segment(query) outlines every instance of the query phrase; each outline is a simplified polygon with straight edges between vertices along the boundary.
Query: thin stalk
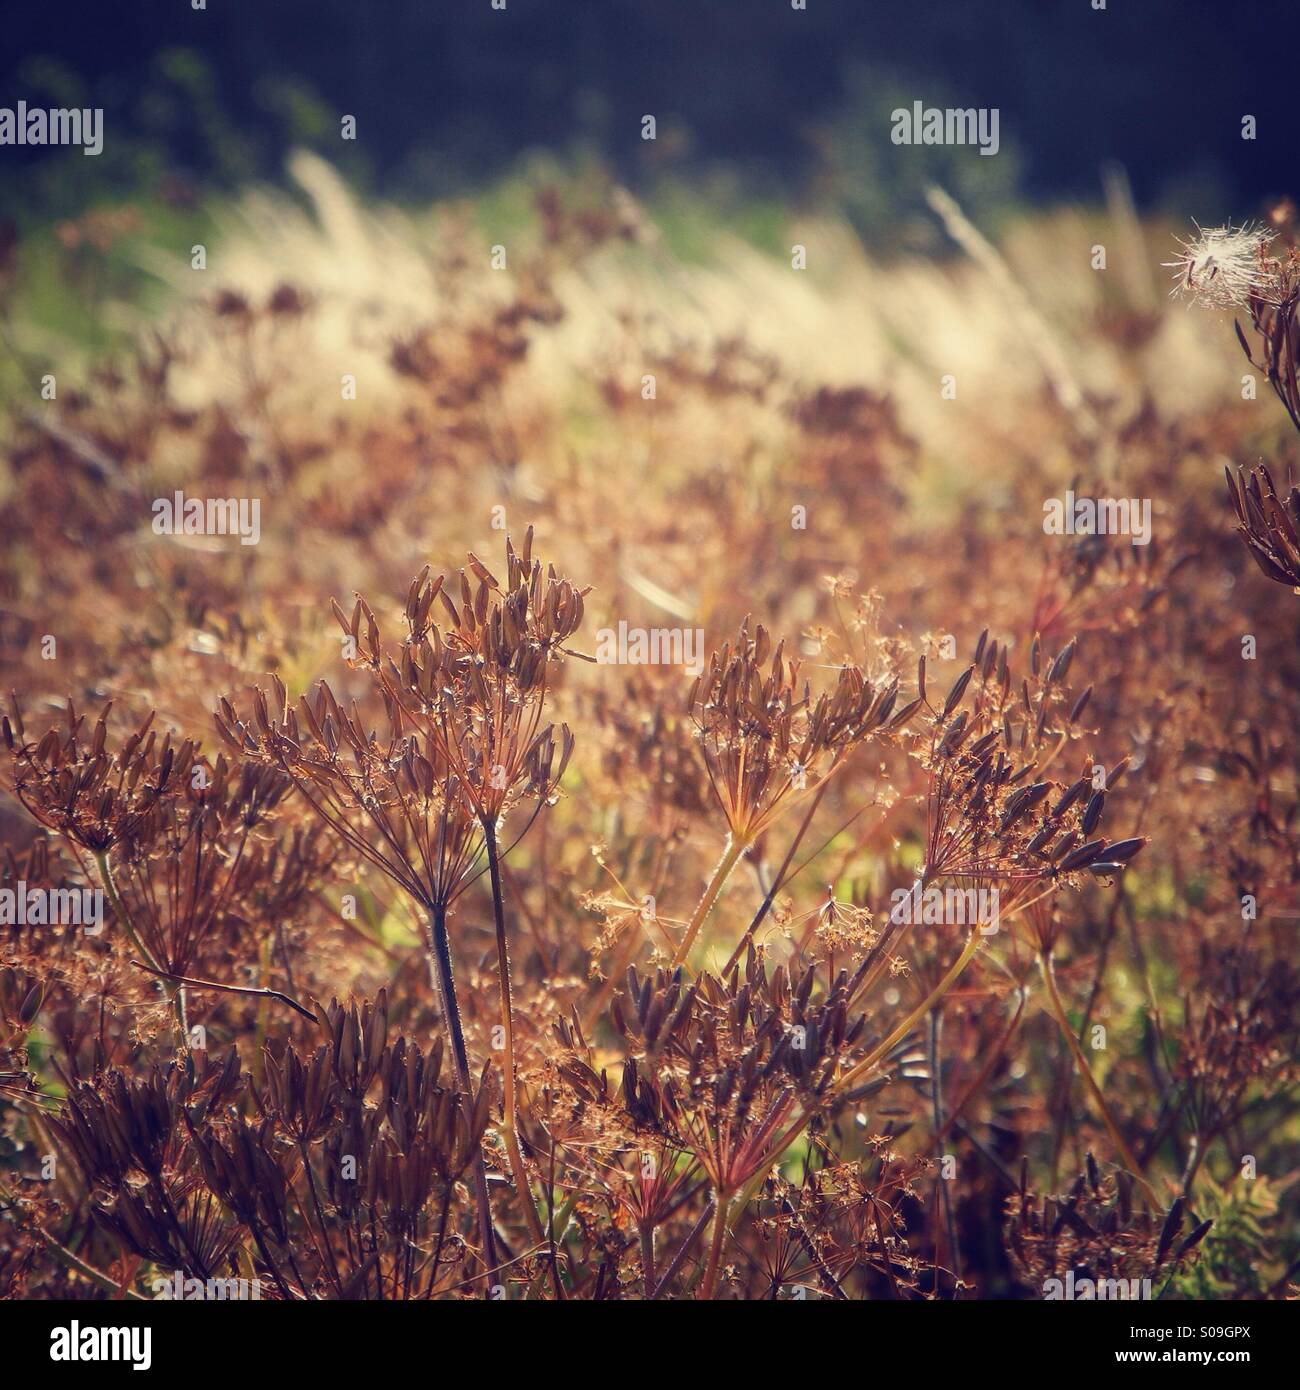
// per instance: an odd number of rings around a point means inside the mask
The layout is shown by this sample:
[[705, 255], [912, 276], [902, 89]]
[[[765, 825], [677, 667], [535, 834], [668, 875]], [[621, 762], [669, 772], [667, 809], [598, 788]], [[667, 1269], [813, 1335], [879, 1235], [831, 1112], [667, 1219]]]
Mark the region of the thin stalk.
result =
[[533, 1199], [528, 1175], [518, 1143], [517, 1130], [517, 1083], [510, 968], [495, 822], [486, 818], [483, 822], [491, 885], [499, 969], [499, 979], [505, 1047], [504, 1122], [501, 1131], [531, 1239], [535, 1243], [542, 1243], [545, 1239]]
[[[874, 960], [853, 993], [855, 999], [864, 997], [869, 994], [891, 963], [890, 955], [912, 924], [910, 920], [912, 913], [905, 912], [901, 903], [892, 911], [880, 936], [872, 947], [867, 959]], [[920, 900], [920, 896], [933, 880], [934, 876], [924, 865], [908, 892], [907, 903], [911, 904]]]
[[722, 972], [724, 976], [735, 966], [770, 910], [778, 892], [785, 881], [792, 861], [802, 841], [829, 784], [830, 778], [823, 779], [812, 799], [798, 830], [776, 875], [757, 912], [735, 948]]
[[[940, 1145], [944, 1129], [943, 1112], [941, 1043], [942, 1033], [942, 1004], [929, 1014], [928, 1045], [931, 1086], [932, 1115], [936, 1148]], [[960, 1284], [960, 1254], [957, 1241], [953, 1207], [945, 1180], [940, 1175], [937, 1189], [944, 1212], [946, 1233], [957, 1283]], [[938, 1260], [936, 1252], [936, 1289]], [[942, 1154], [936, 1154], [937, 1158], [942, 1159]]]
[[[153, 973], [166, 977], [171, 973], [162, 969], [152, 953], [147, 948], [139, 937], [132, 920], [118, 892], [110, 864], [108, 850], [94, 851], [94, 857], [104, 891], [117, 918], [121, 923], [130, 943], [143, 958]], [[183, 1049], [188, 1045], [188, 1026], [184, 986], [180, 986], [168, 994], [179, 1036], [177, 1045]]]
[[[445, 907], [440, 905], [434, 908], [432, 916], [432, 957], [437, 983], [450, 1036], [458, 1084], [469, 1105], [474, 1094], [462, 1024], [455, 988]], [[495, 1240], [484, 1164], [480, 1145], [473, 1162], [477, 1211], [483, 1248], [482, 1260], [485, 1276], [495, 1265]], [[487, 1292], [490, 1297], [490, 1278]]]
[[1055, 1019], [1073, 1054], [1081, 1076], [1099, 1111], [1111, 1140], [1126, 1168], [1132, 1173], [1155, 1208], [1160, 1209], [1162, 1205], [1120, 1133], [1102, 1093], [1093, 1076], [1086, 1056], [1070, 1025], [1055, 981], [1053, 960], [1050, 953], [1041, 953], [1039, 963]]
[[109, 1275], [89, 1264], [71, 1250], [61, 1244], [40, 1226], [30, 1222], [27, 1228], [33, 1231], [56, 1259], [67, 1267], [75, 1271], [107, 1293], [132, 1301], [147, 1301], [143, 1295], [124, 1285]]
[[111, 868], [107, 851], [94, 851], [94, 857], [105, 893], [111, 906], [127, 934], [129, 942], [146, 961], [157, 967], [156, 959], [139, 938], [130, 915], [120, 897]]
[[715, 1200], [715, 1208], [709, 1256], [702, 1285], [698, 1297], [703, 1300], [709, 1301], [715, 1298], [722, 1251], [728, 1225], [727, 1214], [730, 1207], [730, 1197], [718, 1194]]
[[668, 1286], [676, 1275], [688, 1254], [714, 1214], [716, 1207], [715, 1203], [711, 1198], [696, 1224], [678, 1248], [651, 1296], [654, 1301], [667, 1291]]
[[276, 1000], [289, 1006], [311, 1021], [316, 1022], [316, 1015], [286, 994], [269, 988], [237, 986], [190, 976], [183, 976], [151, 966], [142, 961], [132, 960], [132, 964], [162, 978], [194, 988], [259, 997], [264, 1000]]
[[734, 835], [728, 837], [727, 844], [697, 905], [688, 924], [685, 934], [672, 959], [671, 966], [675, 968], [683, 964], [701, 929], [730, 875], [747, 848], [747, 843]]
[[655, 1229], [652, 1223], [641, 1224], [639, 1232], [641, 1260], [646, 1299], [653, 1299], [656, 1285], [655, 1260]]
[[838, 1086], [842, 1087], [878, 1064], [949, 991], [974, 957], [979, 943], [980, 929], [978, 925], [973, 928], [961, 954], [928, 996], [865, 1058], [841, 1077]]

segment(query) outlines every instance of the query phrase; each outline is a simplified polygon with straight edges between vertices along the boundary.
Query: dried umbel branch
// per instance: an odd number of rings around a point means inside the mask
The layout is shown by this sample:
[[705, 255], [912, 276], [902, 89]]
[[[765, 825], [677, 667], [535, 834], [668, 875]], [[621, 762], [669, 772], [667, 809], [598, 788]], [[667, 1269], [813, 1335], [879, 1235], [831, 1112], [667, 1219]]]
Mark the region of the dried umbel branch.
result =
[[74, 1085], [60, 1113], [48, 1121], [58, 1142], [86, 1179], [97, 1224], [144, 1260], [204, 1280], [219, 1276], [245, 1239], [250, 1237], [281, 1298], [328, 1296], [429, 1297], [455, 1265], [445, 1250], [456, 1185], [476, 1160], [488, 1118], [487, 1092], [481, 1087], [477, 1103], [440, 1084], [442, 1046], [425, 1051], [405, 1036], [390, 1037], [386, 994], [371, 1001], [322, 1007], [313, 1016], [325, 1039], [309, 1058], [291, 1047], [265, 1049], [263, 1086], [241, 1073], [236, 1051], [216, 1065], [203, 1056], [134, 1079], [117, 1070]]
[[[1113, 873], [1141, 848], [1141, 840], [1109, 843], [1095, 834], [1108, 796], [1124, 772], [1123, 763], [1110, 770], [1101, 784], [1087, 774], [1065, 787], [1042, 774], [1062, 749], [1071, 728], [1086, 706], [1092, 687], [1071, 700], [1062, 689], [1076, 650], [1071, 641], [1045, 667], [1036, 639], [1030, 651], [1031, 675], [1014, 691], [1006, 651], [984, 633], [977, 643], [974, 662], [957, 680], [936, 715], [926, 760], [930, 773], [925, 877], [949, 877], [996, 884], [1002, 893], [1002, 909], [1007, 913], [1087, 870], [1097, 876]], [[969, 708], [961, 707], [969, 690], [973, 697]]]
[[[694, 683], [688, 702], [714, 798], [721, 809], [729, 831], [726, 847], [695, 909], [674, 955], [675, 965], [684, 962], [735, 865], [747, 850], [783, 813], [806, 798], [816, 798], [832, 776], [866, 740], [890, 727], [899, 687], [896, 678], [873, 684], [856, 664], [841, 665], [833, 690], [814, 696], [809, 682], [801, 680], [801, 662], [786, 657], [783, 641], [774, 647], [762, 624], [751, 634], [747, 618], [733, 647], [729, 642], [711, 656], [708, 670]], [[892, 723], [900, 725], [911, 711], [903, 711]]]
[[[365, 618], [365, 663], [377, 674], [390, 701], [438, 748], [481, 829], [492, 891], [505, 1045], [505, 1112], [502, 1134], [534, 1241], [542, 1238], [517, 1137], [516, 1047], [508, 943], [501, 881], [499, 831], [508, 814], [517, 806], [531, 805], [533, 816], [552, 798], [575, 746], [567, 726], [558, 735], [542, 722], [551, 664], [567, 653], [565, 645], [582, 623], [585, 594], [532, 556], [533, 532], [530, 526], [519, 554], [507, 536], [505, 589], [474, 554], [459, 575], [460, 607], [446, 591], [442, 577], [431, 581], [427, 567], [411, 584], [405, 610], [408, 633], [398, 658], [383, 654], [375, 615], [359, 596], [350, 619], [334, 604], [336, 619], [359, 648]], [[436, 597], [448, 619], [444, 632], [430, 617]]]
[[[700, 1297], [713, 1297], [733, 1199], [752, 1183], [761, 1182], [827, 1092], [842, 1056], [862, 1034], [865, 1018], [850, 1022], [848, 1007], [853, 984], [842, 971], [820, 999], [813, 999], [817, 970], [811, 965], [796, 982], [781, 965], [769, 976], [752, 950], [744, 974], [722, 979], [704, 973], [688, 986], [680, 969], [642, 979], [634, 969], [628, 973], [626, 1001], [614, 1003], [613, 1020], [635, 1054], [624, 1066], [622, 1099], [630, 1124], [667, 1135], [675, 1148], [690, 1153], [712, 1188], [714, 1205], [713, 1234]], [[581, 1091], [592, 1101], [603, 1097], [586, 1079], [589, 1068], [570, 1073]]]
[[1271, 580], [1288, 586], [1300, 594], [1300, 489], [1292, 486], [1283, 498], [1279, 496], [1268, 468], [1261, 464], [1249, 471], [1239, 468], [1235, 479], [1230, 468], [1224, 468], [1230, 499], [1238, 522], [1237, 531], [1260, 570]]
[[897, 679], [873, 684], [856, 665], [841, 666], [833, 690], [814, 696], [808, 681], [801, 682], [800, 659], [786, 656], [783, 642], [773, 647], [769, 634], [760, 624], [751, 635], [747, 619], [733, 648], [729, 642], [711, 656], [708, 670], [696, 681], [688, 701], [712, 786], [733, 838], [748, 845], [786, 809], [817, 789], [865, 739], [886, 726], [894, 709], [898, 686]]
[[228, 699], [221, 700], [215, 723], [225, 740], [245, 758], [263, 760], [284, 772], [319, 817], [350, 848], [389, 877], [427, 912], [447, 911], [473, 879], [482, 857], [481, 836], [462, 783], [446, 758], [440, 740], [408, 725], [397, 704], [389, 702], [386, 736], [364, 725], [357, 705], [345, 712], [326, 681], [291, 707], [284, 684], [272, 676], [271, 703], [260, 688], [253, 693], [251, 723], [245, 722]]
[[23, 719], [14, 700], [10, 713], [0, 720], [0, 730], [9, 760], [0, 780], [38, 822], [98, 856], [135, 834], [144, 818], [169, 794], [178, 790], [191, 775], [199, 746], [188, 738], [174, 745], [170, 731], [160, 741], [152, 726], [156, 716], [152, 711], [118, 748], [109, 744], [107, 705], [87, 737], [85, 719], [68, 700], [65, 728], [51, 727], [36, 744], [26, 740]]
[[[386, 649], [374, 610], [358, 595], [350, 618], [334, 603], [333, 611], [351, 645], [351, 663], [371, 673], [388, 714], [387, 740], [362, 725], [356, 706], [344, 713], [326, 682], [291, 711], [283, 683], [273, 678], [273, 706], [257, 691], [251, 729], [224, 700], [216, 719], [223, 736], [246, 755], [268, 758], [284, 770], [319, 815], [350, 846], [400, 885], [431, 916], [431, 944], [462, 1090], [472, 1093], [469, 1062], [455, 998], [446, 914], [486, 861], [492, 888], [505, 1038], [505, 1117], [501, 1132], [535, 1241], [542, 1238], [518, 1141], [515, 1036], [498, 837], [502, 823], [518, 808], [525, 808], [525, 827], [554, 794], [574, 748], [571, 733], [542, 725], [550, 663], [560, 659], [583, 617], [583, 593], [532, 558], [531, 527], [520, 554], [506, 538], [506, 589], [473, 554], [460, 577], [460, 607], [426, 568], [409, 586], [405, 612], [408, 635], [397, 651]], [[431, 616], [439, 599], [448, 619], [445, 633]], [[485, 1260], [490, 1261], [495, 1247], [484, 1216]]]
[[186, 779], [176, 794], [156, 804], [141, 817], [119, 856], [115, 884], [119, 902], [150, 965], [167, 975], [184, 976], [210, 971], [213, 940], [223, 928], [234, 928], [244, 903], [236, 890], [254, 886], [256, 880], [238, 873], [259, 828], [264, 825], [291, 786], [276, 769], [245, 762], [234, 770], [223, 755], [213, 764], [205, 764], [200, 785]]
[[[438, 738], [407, 728], [400, 706], [385, 692], [389, 726], [386, 740], [363, 726], [357, 706], [345, 713], [324, 680], [292, 709], [283, 683], [272, 677], [272, 704], [261, 689], [254, 691], [251, 726], [242, 719], [229, 699], [223, 699], [215, 719], [222, 736], [246, 758], [266, 760], [285, 774], [324, 823], [349, 847], [395, 882], [429, 917], [431, 968], [442, 1001], [459, 1087], [466, 1096], [474, 1094], [473, 1077], [456, 993], [447, 917], [451, 906], [477, 874], [484, 848], [480, 826]], [[495, 1247], [482, 1154], [474, 1162], [484, 1269], [491, 1268]]]
[[3, 722], [3, 737], [10, 759], [4, 782], [35, 819], [64, 838], [74, 854], [89, 850], [115, 917], [146, 968], [165, 982], [175, 1010], [178, 1045], [187, 1045], [186, 989], [207, 939], [237, 909], [229, 891], [244, 847], [254, 829], [271, 814], [289, 786], [277, 772], [246, 766], [234, 774], [222, 757], [214, 765], [200, 758], [198, 743], [187, 738], [174, 746], [170, 732], [159, 743], [150, 713], [118, 749], [109, 744], [107, 706], [87, 740], [83, 720], [69, 700], [65, 729], [51, 728], [36, 745], [26, 741], [18, 707]]

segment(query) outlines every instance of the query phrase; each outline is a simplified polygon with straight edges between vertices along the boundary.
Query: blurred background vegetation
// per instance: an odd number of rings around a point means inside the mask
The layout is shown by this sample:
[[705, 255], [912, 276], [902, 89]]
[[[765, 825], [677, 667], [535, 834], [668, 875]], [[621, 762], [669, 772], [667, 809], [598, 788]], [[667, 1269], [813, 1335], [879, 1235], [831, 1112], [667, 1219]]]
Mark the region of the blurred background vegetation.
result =
[[[17, 236], [24, 249], [12, 313], [66, 342], [111, 331], [85, 304], [162, 292], [148, 269], [150, 246], [170, 253], [213, 235], [212, 214], [229, 192], [255, 182], [286, 183], [286, 156], [303, 147], [329, 158], [360, 193], [415, 207], [472, 195], [476, 214], [500, 238], [531, 217], [535, 181], [612, 177], [634, 190], [677, 257], [706, 260], [722, 228], [765, 250], [781, 250], [791, 215], [809, 209], [841, 215], [874, 251], [947, 251], [941, 232], [921, 211], [920, 190], [936, 179], [986, 228], [1029, 204], [1098, 200], [1101, 169], [1114, 161], [1126, 168], [1139, 209], [1195, 208], [1202, 217], [1243, 216], [1275, 193], [1279, 143], [1292, 135], [1294, 74], [1284, 34], [1293, 0], [1226, 6], [1155, 0], [1093, 8], [1094, 0], [975, 0], [929, 7], [841, 0], [686, 0], [509, 0], [503, 12], [486, 0], [386, 0], [376, 7], [343, 0], [210, 1], [199, 11], [187, 0], [137, 0], [123, 6], [54, 1], [8, 8], [0, 42], [4, 103], [103, 107], [104, 153], [7, 147], [0, 151], [1, 250]], [[998, 106], [1002, 152], [992, 159], [965, 148], [896, 148], [889, 143], [889, 111], [918, 99], [929, 105]], [[1256, 116], [1259, 139], [1241, 139], [1242, 115]], [[657, 140], [641, 140], [642, 115], [656, 115]], [[340, 138], [342, 116], [356, 117], [357, 140]], [[92, 213], [90, 230], [67, 225]]]

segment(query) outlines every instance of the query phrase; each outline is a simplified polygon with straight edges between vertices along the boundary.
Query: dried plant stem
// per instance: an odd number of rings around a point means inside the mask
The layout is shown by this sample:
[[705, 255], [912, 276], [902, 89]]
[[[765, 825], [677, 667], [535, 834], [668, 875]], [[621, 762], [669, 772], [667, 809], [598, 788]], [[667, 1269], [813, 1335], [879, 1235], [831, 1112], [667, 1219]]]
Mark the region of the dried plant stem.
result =
[[274, 999], [286, 1004], [315, 1023], [316, 1015], [286, 994], [269, 988], [237, 986], [188, 976], [183, 976], [157, 968], [139, 960], [131, 960], [132, 964], [160, 977], [191, 988], [212, 990], [259, 997], [264, 1000]]
[[655, 1264], [655, 1229], [653, 1224], [645, 1223], [639, 1227], [641, 1261], [646, 1298], [653, 1299], [656, 1285]]
[[127, 934], [128, 939], [137, 952], [148, 962], [157, 966], [152, 955], [139, 938], [131, 918], [118, 894], [107, 851], [97, 851], [94, 855], [102, 885], [111, 906]]
[[1083, 1081], [1098, 1108], [1110, 1138], [1126, 1168], [1130, 1171], [1156, 1209], [1161, 1209], [1162, 1205], [1120, 1133], [1102, 1093], [1094, 1078], [1081, 1045], [1069, 1023], [1055, 980], [1053, 961], [1050, 952], [1043, 952], [1038, 959], [1055, 1019], [1074, 1057]]
[[678, 1248], [651, 1296], [652, 1300], [656, 1300], [665, 1292], [703, 1231], [707, 1226], [714, 1214], [716, 1205], [711, 1198], [699, 1219]]
[[737, 965], [743, 953], [766, 917], [788, 873], [792, 862], [829, 784], [830, 778], [823, 779], [812, 798], [795, 837], [756, 914], [734, 949], [722, 973], [726, 974]]
[[[112, 871], [108, 851], [95, 851], [94, 857], [105, 893], [131, 944], [143, 959], [146, 968], [165, 979], [170, 973], [163, 970], [138, 935], [130, 915], [118, 892]], [[188, 1043], [188, 1025], [184, 987], [180, 986], [169, 994], [178, 1034], [177, 1045], [183, 1049]]]
[[722, 1251], [728, 1227], [728, 1214], [731, 1204], [730, 1196], [718, 1194], [715, 1200], [715, 1207], [708, 1262], [698, 1296], [701, 1300], [709, 1301], [715, 1299]]
[[[450, 1037], [458, 1084], [469, 1105], [474, 1094], [462, 1024], [455, 988], [445, 906], [434, 906], [432, 917], [432, 957], [435, 974]], [[495, 1238], [481, 1148], [473, 1161], [474, 1184], [481, 1239], [483, 1244], [482, 1260], [485, 1275], [490, 1272], [495, 1262]]]
[[704, 923], [732, 872], [748, 847], [747, 842], [734, 835], [731, 835], [689, 922], [685, 933], [672, 959], [672, 967], [676, 968], [684, 963]]
[[838, 1084], [841, 1088], [874, 1068], [951, 989], [975, 955], [979, 944], [980, 929], [977, 924], [972, 930], [960, 955], [927, 997], [892, 1030], [890, 1034], [863, 1059], [841, 1077]]
[[504, 1121], [501, 1132], [531, 1238], [537, 1244], [545, 1239], [532, 1195], [528, 1174], [518, 1142], [517, 1127], [517, 1082], [510, 968], [495, 821], [486, 818], [483, 823], [491, 886], [498, 958], [502, 1019], [505, 1047], [504, 1076]]
[[[943, 1109], [941, 1044], [942, 1036], [942, 1001], [929, 1013], [927, 1042], [931, 1077], [931, 1093], [932, 1115], [936, 1148], [944, 1129]], [[956, 1233], [953, 1207], [945, 1180], [940, 1176], [936, 1190], [943, 1208], [945, 1228], [956, 1280], [959, 1285], [961, 1276], [960, 1255]], [[936, 1238], [936, 1286], [938, 1277], [938, 1242]]]
[[[868, 995], [891, 964], [890, 954], [912, 923], [898, 916], [899, 909], [895, 907], [868, 958], [876, 957], [855, 992], [855, 998], [862, 998]], [[914, 901], [932, 881], [934, 876], [928, 868], [923, 867], [908, 893], [908, 901]]]

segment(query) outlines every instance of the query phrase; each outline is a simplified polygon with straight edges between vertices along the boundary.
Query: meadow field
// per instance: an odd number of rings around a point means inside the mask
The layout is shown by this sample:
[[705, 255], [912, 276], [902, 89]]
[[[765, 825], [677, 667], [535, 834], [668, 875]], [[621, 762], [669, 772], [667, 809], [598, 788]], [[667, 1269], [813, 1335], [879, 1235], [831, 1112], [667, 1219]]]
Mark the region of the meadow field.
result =
[[300, 152], [284, 189], [252, 186], [202, 213], [124, 204], [4, 240], [0, 660], [7, 701], [0, 752], [0, 1296], [147, 1299], [244, 1279], [266, 1299], [933, 1299], [1109, 1297], [1275, 1299], [1296, 1297], [1300, 590], [1295, 210], [1278, 204], [1260, 229], [1206, 238], [1192, 222], [1139, 215], [1117, 173], [1095, 204], [1024, 207], [987, 224], [938, 186], [926, 195], [932, 250], [870, 251], [843, 218], [773, 206], [750, 224], [646, 203], [600, 173], [537, 176], [417, 211], [358, 196], [326, 160]]

